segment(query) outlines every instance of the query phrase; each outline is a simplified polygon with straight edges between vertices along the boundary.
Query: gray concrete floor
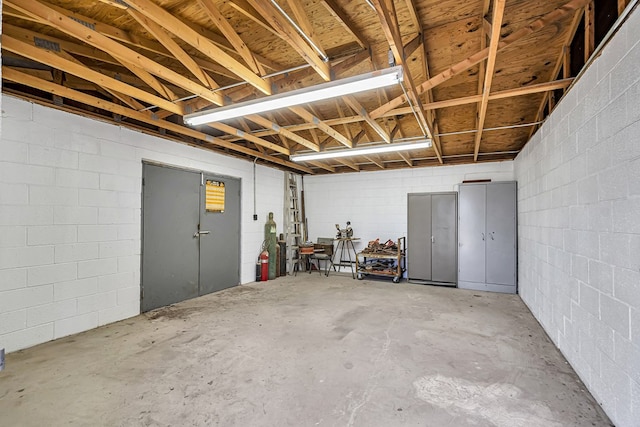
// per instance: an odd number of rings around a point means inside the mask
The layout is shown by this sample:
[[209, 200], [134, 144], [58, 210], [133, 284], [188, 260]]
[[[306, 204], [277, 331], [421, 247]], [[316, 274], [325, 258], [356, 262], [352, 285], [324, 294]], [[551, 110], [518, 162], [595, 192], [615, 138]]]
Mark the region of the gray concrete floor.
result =
[[80, 425], [85, 426], [445, 426], [609, 426], [608, 419], [517, 296], [372, 280], [359, 281], [333, 274], [328, 278], [312, 273], [232, 289], [179, 304], [107, 326], [7, 355], [6, 370], [0, 373], [0, 426]]

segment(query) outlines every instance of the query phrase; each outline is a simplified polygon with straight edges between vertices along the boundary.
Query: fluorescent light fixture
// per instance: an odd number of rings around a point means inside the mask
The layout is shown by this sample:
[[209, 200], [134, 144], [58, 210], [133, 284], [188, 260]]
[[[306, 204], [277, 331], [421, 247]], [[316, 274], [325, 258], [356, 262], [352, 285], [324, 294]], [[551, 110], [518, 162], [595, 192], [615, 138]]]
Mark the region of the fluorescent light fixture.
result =
[[191, 114], [184, 116], [184, 123], [193, 126], [259, 113], [336, 97], [375, 89], [399, 83], [403, 80], [402, 66], [398, 66], [365, 74], [329, 82], [306, 88], [291, 91], [275, 95]]
[[399, 144], [388, 144], [372, 146], [360, 148], [334, 150], [317, 153], [312, 153], [289, 156], [292, 161], [306, 161], [319, 160], [331, 158], [337, 158], [362, 155], [404, 151], [428, 148], [432, 146], [432, 141], [429, 139], [418, 142]]

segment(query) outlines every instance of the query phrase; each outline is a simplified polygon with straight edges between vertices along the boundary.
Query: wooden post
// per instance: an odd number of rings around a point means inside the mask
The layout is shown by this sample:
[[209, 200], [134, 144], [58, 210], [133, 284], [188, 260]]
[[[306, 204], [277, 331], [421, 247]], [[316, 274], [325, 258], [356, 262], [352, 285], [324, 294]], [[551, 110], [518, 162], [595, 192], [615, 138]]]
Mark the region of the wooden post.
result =
[[627, 0], [619, 0], [617, 1], [618, 5], [618, 16], [620, 16], [623, 12], [627, 5]]
[[585, 36], [584, 59], [586, 64], [594, 51], [595, 47], [595, 36], [594, 32], [595, 10], [594, 3], [592, 0], [585, 8]]

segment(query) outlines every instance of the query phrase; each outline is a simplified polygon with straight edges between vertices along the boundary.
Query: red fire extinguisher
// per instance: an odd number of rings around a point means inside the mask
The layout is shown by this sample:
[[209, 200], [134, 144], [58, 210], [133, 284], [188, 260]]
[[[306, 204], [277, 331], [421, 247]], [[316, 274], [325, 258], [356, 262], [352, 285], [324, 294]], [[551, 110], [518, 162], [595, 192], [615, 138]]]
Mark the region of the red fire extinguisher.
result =
[[268, 252], [265, 250], [260, 253], [261, 273], [261, 281], [266, 281], [268, 280], [269, 260], [269, 256]]

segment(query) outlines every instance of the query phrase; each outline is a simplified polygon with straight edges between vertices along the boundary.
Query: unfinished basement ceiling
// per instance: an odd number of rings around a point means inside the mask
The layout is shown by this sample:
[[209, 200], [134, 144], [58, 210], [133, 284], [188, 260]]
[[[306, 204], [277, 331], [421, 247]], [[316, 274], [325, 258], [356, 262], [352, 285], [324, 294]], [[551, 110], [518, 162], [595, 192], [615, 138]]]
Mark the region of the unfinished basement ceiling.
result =
[[[262, 161], [278, 168], [312, 174], [404, 168], [514, 159], [549, 112], [628, 2], [623, 0], [466, 0], [148, 0], [54, 1], [4, 0], [3, 5], [2, 75], [4, 91], [76, 113], [97, 117], [213, 151]], [[405, 70], [404, 84], [320, 102], [196, 127], [184, 126], [183, 115], [387, 68], [391, 59]], [[433, 138], [433, 147], [419, 150], [297, 163], [288, 160], [291, 154], [362, 146], [387, 140], [392, 144], [426, 136]]]

